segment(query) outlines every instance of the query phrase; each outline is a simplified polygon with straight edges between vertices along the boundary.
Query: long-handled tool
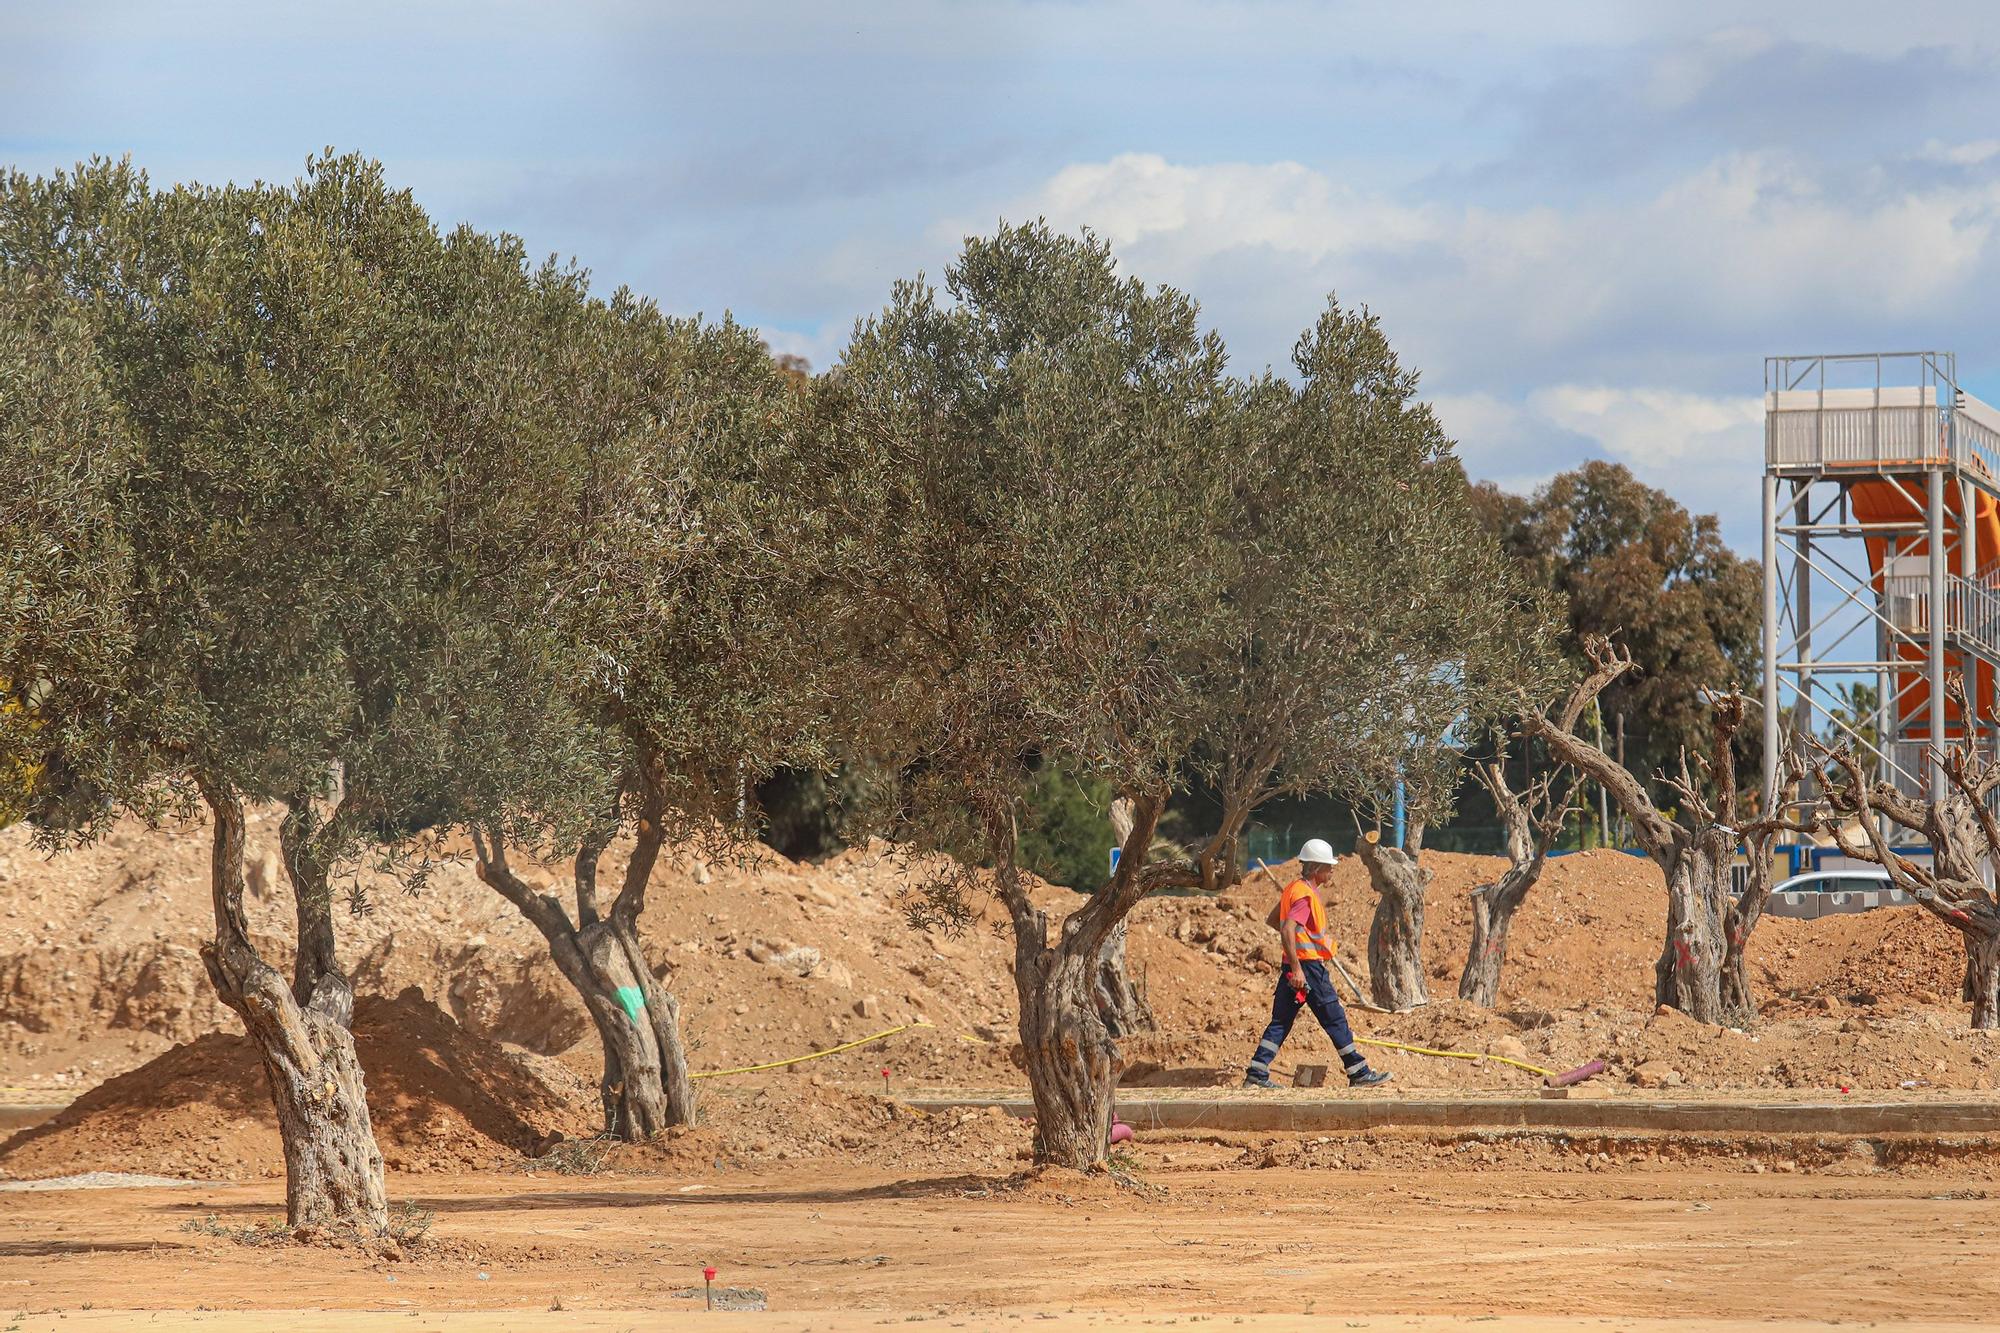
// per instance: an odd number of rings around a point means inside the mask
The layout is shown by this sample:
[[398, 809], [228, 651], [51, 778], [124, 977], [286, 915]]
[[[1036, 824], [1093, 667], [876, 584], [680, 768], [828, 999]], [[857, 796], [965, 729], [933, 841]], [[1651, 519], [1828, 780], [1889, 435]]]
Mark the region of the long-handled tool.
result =
[[[1366, 1010], [1381, 1013], [1393, 1012], [1377, 1005], [1367, 998], [1362, 990], [1340, 962], [1330, 951], [1328, 960], [1346, 983], [1349, 988], [1355, 1004]], [[1260, 857], [1257, 861], [1258, 868], [1275, 888], [1282, 894], [1283, 888], [1265, 862]]]

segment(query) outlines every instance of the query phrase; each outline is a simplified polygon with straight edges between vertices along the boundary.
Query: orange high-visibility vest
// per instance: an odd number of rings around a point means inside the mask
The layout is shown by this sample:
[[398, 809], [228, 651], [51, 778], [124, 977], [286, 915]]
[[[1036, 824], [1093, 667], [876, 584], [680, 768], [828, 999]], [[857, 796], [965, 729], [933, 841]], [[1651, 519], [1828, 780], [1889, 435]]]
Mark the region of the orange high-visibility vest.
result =
[[1290, 917], [1293, 909], [1302, 897], [1309, 905], [1310, 923], [1298, 926], [1296, 937], [1297, 956], [1302, 961], [1324, 961], [1333, 957], [1333, 941], [1328, 933], [1323, 907], [1316, 891], [1310, 883], [1302, 879], [1291, 882], [1282, 895], [1279, 910], [1280, 930]]

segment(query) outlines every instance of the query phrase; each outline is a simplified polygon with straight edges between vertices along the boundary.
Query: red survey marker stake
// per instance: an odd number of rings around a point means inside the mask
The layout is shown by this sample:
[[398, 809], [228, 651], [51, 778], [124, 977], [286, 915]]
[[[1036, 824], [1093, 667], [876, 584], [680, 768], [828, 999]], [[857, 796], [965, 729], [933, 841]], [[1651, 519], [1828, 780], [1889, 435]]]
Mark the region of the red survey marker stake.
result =
[[704, 1266], [703, 1271], [706, 1306], [709, 1310], [713, 1310], [712, 1283], [716, 1275], [716, 1269], [712, 1266]]

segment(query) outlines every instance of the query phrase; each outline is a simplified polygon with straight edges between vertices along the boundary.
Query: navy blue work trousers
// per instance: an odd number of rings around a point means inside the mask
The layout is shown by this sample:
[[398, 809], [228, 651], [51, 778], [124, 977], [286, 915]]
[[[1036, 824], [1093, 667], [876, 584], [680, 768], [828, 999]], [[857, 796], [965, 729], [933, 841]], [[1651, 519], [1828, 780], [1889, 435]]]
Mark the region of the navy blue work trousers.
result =
[[1365, 1057], [1358, 1052], [1344, 1008], [1330, 980], [1327, 964], [1320, 961], [1302, 961], [1301, 966], [1306, 982], [1306, 998], [1302, 1006], [1289, 976], [1281, 971], [1274, 996], [1271, 1020], [1253, 1056], [1248, 1069], [1253, 1076], [1268, 1077], [1270, 1066], [1290, 1032], [1302, 1007], [1309, 1008], [1334, 1044], [1345, 1068], [1351, 1072], [1366, 1065]]

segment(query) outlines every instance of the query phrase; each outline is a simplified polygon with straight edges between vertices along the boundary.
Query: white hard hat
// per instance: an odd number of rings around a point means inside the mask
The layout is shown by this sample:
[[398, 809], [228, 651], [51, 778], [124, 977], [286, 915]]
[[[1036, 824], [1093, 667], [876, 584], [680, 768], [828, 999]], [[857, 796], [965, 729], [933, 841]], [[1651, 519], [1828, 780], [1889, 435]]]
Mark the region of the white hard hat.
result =
[[1303, 864], [1321, 864], [1330, 866], [1337, 865], [1338, 861], [1334, 854], [1330, 845], [1326, 840], [1316, 838], [1305, 841], [1296, 858]]

